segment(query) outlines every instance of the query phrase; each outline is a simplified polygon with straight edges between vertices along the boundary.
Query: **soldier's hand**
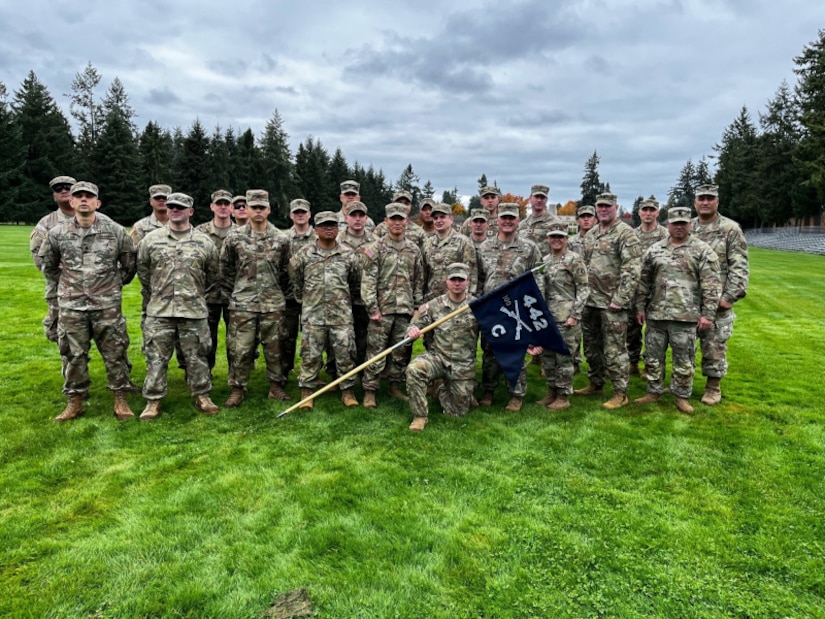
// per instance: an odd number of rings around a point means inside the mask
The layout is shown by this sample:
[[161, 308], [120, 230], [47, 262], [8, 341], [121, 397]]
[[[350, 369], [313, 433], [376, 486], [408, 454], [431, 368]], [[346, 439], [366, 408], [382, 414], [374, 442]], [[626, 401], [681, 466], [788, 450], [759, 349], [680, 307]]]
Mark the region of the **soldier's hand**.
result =
[[543, 350], [542, 346], [538, 346], [530, 345], [532, 346], [528, 346], [527, 352], [532, 356], [537, 356], [542, 354]]
[[418, 327], [412, 326], [408, 328], [407, 335], [408, 338], [413, 340], [418, 339], [421, 335], [420, 329]]
[[373, 314], [369, 315], [369, 320], [376, 322], [381, 322], [382, 320], [382, 315], [380, 311], [377, 311]]
[[570, 327], [576, 326], [578, 322], [576, 318], [575, 318], [571, 316], [565, 321], [564, 325]]
[[732, 305], [732, 304], [725, 299], [724, 298], [720, 298], [718, 309], [724, 311], [731, 309]]
[[636, 315], [636, 319], [637, 323], [641, 326], [645, 324], [646, 318], [645, 312], [638, 312]]
[[623, 308], [613, 302], [611, 302], [608, 307], [608, 310], [611, 311], [618, 312], [623, 310]]
[[697, 327], [697, 331], [705, 331], [709, 329], [713, 326], [713, 322], [708, 319], [704, 317], [701, 317], [698, 322]]

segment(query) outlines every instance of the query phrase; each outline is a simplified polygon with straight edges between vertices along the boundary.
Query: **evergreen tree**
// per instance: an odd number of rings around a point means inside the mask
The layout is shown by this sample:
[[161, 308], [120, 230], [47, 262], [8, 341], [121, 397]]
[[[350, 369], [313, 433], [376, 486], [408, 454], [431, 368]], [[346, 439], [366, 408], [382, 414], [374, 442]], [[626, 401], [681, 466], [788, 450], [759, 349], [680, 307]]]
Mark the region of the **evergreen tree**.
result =
[[0, 81], [0, 151], [3, 155], [0, 159], [0, 204], [0, 222], [15, 222], [21, 220], [17, 203], [19, 199], [19, 192], [25, 157], [25, 150], [21, 138], [21, 132], [7, 101], [7, 90], [5, 84]]
[[230, 191], [234, 191], [230, 183], [230, 179], [231, 165], [227, 146], [221, 126], [217, 125], [213, 131], [212, 135], [209, 141], [209, 176], [213, 191], [222, 188]]
[[237, 148], [237, 153], [235, 159], [237, 163], [237, 185], [244, 188], [243, 191], [251, 189], [263, 189], [263, 173], [260, 152], [256, 144], [254, 135], [251, 129], [248, 128], [239, 138]]
[[581, 197], [577, 205], [587, 204], [594, 205], [597, 197], [597, 196], [605, 191], [605, 185], [600, 181], [598, 169], [600, 158], [594, 149], [594, 153], [586, 161], [581, 186]]
[[212, 214], [208, 207], [211, 201], [211, 181], [209, 177], [209, 140], [199, 120], [196, 119], [183, 141], [183, 150], [181, 154], [181, 177], [180, 188], [175, 188], [176, 191], [181, 191], [191, 196], [194, 201], [194, 209], [193, 221], [198, 224], [211, 219]]
[[293, 165], [289, 148], [289, 136], [283, 126], [282, 119], [277, 108], [266, 124], [261, 141], [261, 151], [262, 167], [265, 181], [263, 186], [270, 194], [270, 200], [272, 207], [273, 219], [280, 225], [288, 223], [288, 207], [295, 191], [293, 179]]
[[330, 196], [329, 191], [330, 182], [328, 176], [330, 157], [320, 141], [309, 135], [305, 141], [299, 145], [296, 155], [295, 166], [297, 188], [299, 194], [310, 202], [313, 213], [329, 210], [334, 211], [340, 210], [340, 203], [337, 197], [341, 191], [336, 192], [335, 197]]
[[641, 225], [641, 220], [639, 214], [640, 203], [644, 200], [644, 197], [640, 195], [634, 201], [632, 209], [632, 222], [634, 227], [637, 227]]
[[183, 161], [184, 143], [185, 137], [180, 127], [176, 126], [173, 130], [171, 136], [171, 147], [172, 155], [170, 160], [172, 173], [172, 180], [171, 184], [173, 191], [179, 191], [183, 180]]
[[130, 225], [142, 216], [146, 188], [141, 186], [140, 177], [136, 172], [140, 169], [140, 153], [126, 115], [123, 110], [113, 107], [106, 116], [95, 149], [95, 166], [98, 172], [100, 196], [104, 213], [123, 225]]
[[137, 135], [137, 127], [134, 121], [136, 114], [129, 101], [129, 98], [122, 83], [117, 76], [115, 77], [103, 99], [102, 108], [104, 118], [113, 112], [117, 112], [127, 124], [133, 136]]
[[799, 120], [803, 129], [803, 134], [794, 160], [800, 169], [802, 180], [795, 196], [794, 212], [796, 216], [802, 217], [821, 214], [822, 205], [825, 204], [825, 29], [819, 29], [817, 40], [805, 46], [801, 54], [793, 60], [796, 66], [794, 70], [798, 77], [795, 93], [798, 106]]
[[458, 190], [456, 185], [452, 190], [445, 190], [442, 192], [441, 201], [443, 203], [452, 205], [453, 204], [459, 202], [459, 195]]
[[349, 167], [340, 146], [335, 151], [330, 162], [328, 172], [329, 194], [337, 200], [340, 193], [340, 184], [341, 182], [352, 178], [352, 171]]
[[713, 183], [713, 177], [710, 172], [709, 165], [705, 156], [703, 155], [699, 162], [695, 165], [693, 186], [694, 190], [697, 186]]
[[420, 178], [414, 171], [411, 162], [402, 172], [394, 186], [394, 191], [408, 191], [412, 196], [412, 204], [414, 209], [417, 209], [420, 200], [421, 190], [419, 186]]
[[70, 114], [78, 123], [77, 157], [75, 173], [78, 177], [90, 179], [97, 178], [98, 174], [94, 166], [94, 153], [105, 114], [103, 107], [97, 100], [96, 90], [103, 76], [89, 61], [83, 71], [76, 74], [71, 86], [71, 93], [66, 95], [70, 101]]
[[432, 198], [435, 192], [434, 188], [429, 178], [424, 185], [421, 190], [421, 199], [428, 198]]
[[173, 153], [173, 139], [168, 130], [161, 130], [160, 126], [154, 121], [149, 121], [139, 139], [139, 148], [141, 172], [141, 181], [142, 193], [139, 203], [145, 206], [148, 187], [155, 184], [172, 184], [174, 178], [172, 166], [174, 158]]
[[758, 170], [759, 162], [758, 157], [757, 134], [746, 107], [742, 106], [738, 116], [723, 133], [722, 142], [714, 147], [718, 154], [718, 168], [716, 174], [716, 183], [719, 188], [719, 208], [722, 213], [736, 220], [745, 227], [758, 226], [757, 200]]
[[668, 207], [693, 207], [695, 194], [696, 168], [690, 158], [685, 164], [682, 169], [676, 184], [670, 189], [669, 194]]
[[223, 141], [225, 146], [228, 159], [228, 185], [236, 195], [241, 195], [245, 194], [247, 188], [240, 180], [238, 156], [238, 141], [234, 130], [231, 126], [224, 132]]

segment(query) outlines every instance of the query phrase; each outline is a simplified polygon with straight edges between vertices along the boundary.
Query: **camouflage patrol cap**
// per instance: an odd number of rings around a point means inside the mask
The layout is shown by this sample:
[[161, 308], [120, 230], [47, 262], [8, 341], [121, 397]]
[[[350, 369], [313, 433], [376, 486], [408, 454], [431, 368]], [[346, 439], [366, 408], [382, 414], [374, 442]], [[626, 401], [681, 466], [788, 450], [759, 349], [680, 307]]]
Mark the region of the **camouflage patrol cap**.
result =
[[77, 182], [76, 179], [70, 176], [57, 176], [48, 183], [51, 190], [55, 185], [73, 185]]
[[152, 199], [160, 196], [167, 197], [172, 193], [172, 189], [169, 185], [161, 184], [149, 186], [149, 195]]
[[644, 199], [639, 205], [639, 210], [646, 208], [652, 208], [659, 211], [660, 206], [658, 200], [652, 199]]
[[452, 215], [452, 209], [451, 205], [444, 203], [440, 203], [433, 206], [432, 210], [432, 214], [441, 213], [450, 216]]
[[711, 184], [704, 184], [697, 187], [695, 193], [696, 196], [710, 195], [711, 196], [718, 197], [718, 186]]
[[555, 222], [550, 225], [547, 231], [546, 236], [562, 236], [567, 237], [568, 235], [567, 224], [562, 222]]
[[236, 203], [241, 201], [246, 202], [246, 196], [244, 195], [235, 195], [231, 200], [232, 205], [235, 205]]
[[423, 209], [427, 206], [428, 206], [432, 209], [436, 204], [435, 200], [431, 198], [426, 198], [422, 200], [421, 201], [419, 205], [419, 211]]
[[270, 206], [269, 195], [267, 191], [259, 189], [249, 190], [246, 193], [246, 199], [249, 206], [261, 205], [268, 207]]
[[74, 183], [70, 189], [70, 193], [73, 195], [76, 193], [83, 191], [92, 193], [96, 198], [99, 194], [98, 188], [96, 184], [86, 181], [79, 181]]
[[412, 194], [405, 190], [396, 191], [393, 195], [393, 202], [397, 202], [399, 198], [405, 198], [411, 202], [412, 202]]
[[617, 205], [617, 195], [610, 193], [603, 193], [598, 195], [595, 204], [597, 205], [604, 204], [612, 206]]
[[220, 189], [211, 194], [211, 202], [216, 203], [220, 200], [224, 200], [231, 203], [232, 201], [232, 197], [231, 192], [226, 190]]
[[336, 213], [331, 211], [323, 211], [315, 214], [315, 227], [325, 223], [333, 223], [338, 224], [338, 218]]
[[389, 218], [398, 217], [407, 218], [407, 206], [402, 203], [393, 202], [385, 206], [386, 217]]
[[500, 197], [501, 193], [498, 187], [492, 186], [483, 186], [479, 191], [479, 195], [482, 196], [490, 194], [493, 194]]
[[667, 219], [669, 223], [675, 223], [679, 222], [688, 223], [691, 221], [691, 209], [687, 207], [673, 207], [668, 210], [668, 215]]
[[470, 219], [471, 221], [481, 219], [485, 221], [489, 221], [488, 213], [487, 209], [482, 208], [480, 209], [472, 209]]
[[511, 216], [520, 217], [520, 209], [518, 203], [512, 203], [508, 202], [499, 204], [498, 209], [498, 216]]
[[354, 212], [359, 211], [365, 213], [369, 212], [367, 208], [361, 201], [354, 201], [347, 204], [344, 208], [344, 212], [347, 216]]
[[168, 194], [167, 199], [167, 205], [173, 204], [177, 204], [189, 208], [193, 208], [194, 201], [192, 197], [186, 194], [178, 192]]
[[540, 195], [546, 197], [549, 195], [550, 188], [544, 185], [536, 184], [537, 185], [532, 185], [531, 190], [531, 195]]
[[577, 211], [577, 218], [583, 215], [588, 214], [595, 216], [595, 207], [592, 205], [581, 205]]
[[357, 181], [351, 180], [347, 180], [340, 183], [340, 191], [342, 194], [351, 193], [360, 193], [360, 185]]
[[447, 266], [446, 273], [448, 279], [455, 278], [460, 278], [466, 280], [469, 278], [469, 267], [466, 263], [455, 262], [457, 263], [452, 263]]
[[298, 198], [300, 199], [295, 199], [290, 202], [290, 212], [303, 211], [310, 212], [310, 204], [307, 200]]

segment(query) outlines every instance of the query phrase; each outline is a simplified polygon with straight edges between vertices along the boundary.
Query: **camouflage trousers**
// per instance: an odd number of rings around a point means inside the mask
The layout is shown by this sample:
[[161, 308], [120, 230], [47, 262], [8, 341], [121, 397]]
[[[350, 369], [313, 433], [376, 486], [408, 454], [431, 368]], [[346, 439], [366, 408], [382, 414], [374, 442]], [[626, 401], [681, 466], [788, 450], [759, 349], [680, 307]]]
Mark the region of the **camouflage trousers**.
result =
[[[348, 373], [355, 367], [355, 338], [352, 324], [331, 326], [325, 326], [312, 325], [304, 323], [302, 327], [301, 356], [302, 360], [299, 374], [298, 383], [301, 388], [316, 389], [318, 376], [323, 363], [323, 353], [327, 345], [335, 355], [335, 371], [338, 376]], [[355, 383], [355, 376], [340, 383], [341, 389], [350, 389]]]
[[[387, 348], [405, 339], [411, 316], [404, 314], [383, 314], [381, 322], [369, 321], [366, 357], [370, 359], [382, 352]], [[403, 382], [406, 365], [407, 349], [411, 347], [404, 346], [395, 350], [390, 354], [389, 371], [389, 382]], [[388, 357], [385, 357], [365, 368], [362, 380], [362, 385], [365, 390], [378, 390], [380, 381], [380, 375], [386, 366]]]
[[[366, 356], [369, 322], [369, 316], [364, 305], [357, 304], [352, 306], [355, 355], [355, 365], [360, 365], [366, 360]], [[335, 352], [329, 345], [325, 351], [327, 355], [326, 370], [328, 375], [337, 378], [339, 374], [336, 369]]]
[[[216, 361], [216, 353], [218, 345], [218, 334], [220, 321], [222, 316], [228, 332], [229, 324], [229, 315], [228, 304], [207, 304], [208, 317], [207, 319], [210, 331], [211, 343], [207, 358], [210, 369], [214, 368]], [[227, 363], [230, 359], [229, 352], [227, 345]]]
[[616, 392], [627, 393], [629, 378], [629, 363], [626, 342], [627, 323], [628, 323], [627, 311], [613, 311], [586, 306], [583, 312], [581, 324], [583, 335], [585, 356], [589, 367], [588, 376], [591, 384], [596, 387], [602, 387], [607, 379], [611, 381]]
[[58, 343], [58, 331], [59, 309], [57, 297], [52, 299], [47, 299], [47, 313], [42, 322], [46, 338], [50, 341]]
[[143, 325], [143, 349], [146, 360], [146, 376], [143, 388], [143, 395], [146, 399], [153, 400], [164, 398], [167, 392], [167, 377], [168, 363], [177, 345], [186, 364], [186, 379], [192, 396], [210, 393], [212, 386], [212, 379], [207, 357], [211, 343], [207, 318], [196, 319], [146, 316]]
[[722, 378], [726, 375], [728, 367], [726, 354], [727, 350], [727, 342], [732, 335], [735, 313], [731, 310], [719, 311], [713, 325], [709, 330], [699, 332], [701, 347], [701, 360], [702, 374], [707, 377]]
[[627, 331], [627, 346], [629, 361], [630, 365], [638, 365], [642, 357], [643, 331], [642, 325], [639, 325], [634, 312], [630, 312], [628, 316]]
[[262, 313], [241, 311], [232, 309], [230, 313], [230, 318], [227, 339], [227, 348], [230, 361], [229, 366], [228, 384], [233, 387], [247, 387], [250, 374], [254, 365], [258, 343], [262, 344], [266, 366], [266, 377], [269, 382], [285, 383], [281, 355], [281, 334], [283, 311]]
[[581, 324], [573, 326], [558, 325], [559, 331], [572, 355], [565, 355], [546, 350], [542, 354], [542, 363], [548, 388], [554, 389], [561, 395], [571, 395], [573, 391], [572, 387], [574, 374], [574, 358], [581, 339]]
[[647, 392], [659, 395], [663, 393], [663, 383], [666, 361], [666, 352], [669, 344], [672, 351], [672, 368], [670, 388], [674, 396], [687, 399], [691, 396], [695, 367], [695, 357], [696, 323], [689, 322], [648, 320], [645, 335], [645, 366], [647, 374]]
[[453, 373], [451, 366], [445, 362], [441, 356], [426, 352], [414, 358], [407, 367], [406, 372], [407, 393], [410, 399], [410, 409], [415, 417], [426, 417], [428, 413], [428, 405], [426, 393], [430, 383], [439, 378], [444, 378], [444, 384], [439, 387], [436, 395], [442, 407], [444, 414], [455, 416], [464, 416], [469, 409], [475, 385], [475, 376], [474, 367], [470, 371]]
[[103, 360], [107, 373], [109, 390], [118, 391], [130, 388], [129, 373], [130, 369], [125, 361], [126, 356], [125, 352], [130, 343], [124, 318], [120, 306], [100, 310], [82, 311], [61, 309], [58, 324], [58, 345], [64, 361], [63, 373], [64, 377], [63, 393], [67, 395], [82, 395], [88, 392], [91, 383], [88, 371], [89, 353], [92, 339], [94, 340]]
[[[503, 373], [498, 362], [495, 357], [485, 338], [482, 336], [481, 340], [482, 348], [482, 387], [484, 391], [495, 391], [499, 384]], [[511, 396], [523, 398], [526, 394], [527, 374], [527, 363], [524, 362], [516, 384], [513, 388], [508, 387]]]
[[287, 299], [285, 309], [283, 313], [283, 325], [281, 331], [281, 352], [282, 374], [286, 380], [290, 372], [294, 369], [297, 341], [300, 325], [301, 304], [299, 304], [293, 299]]

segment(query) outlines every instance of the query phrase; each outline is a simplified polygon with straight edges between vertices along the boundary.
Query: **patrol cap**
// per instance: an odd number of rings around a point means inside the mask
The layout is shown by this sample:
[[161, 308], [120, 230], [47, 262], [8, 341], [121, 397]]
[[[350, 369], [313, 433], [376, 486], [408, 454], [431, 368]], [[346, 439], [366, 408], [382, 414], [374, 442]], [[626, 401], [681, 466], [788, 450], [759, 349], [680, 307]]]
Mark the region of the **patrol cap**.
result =
[[169, 185], [161, 184], [149, 186], [149, 195], [152, 199], [160, 196], [167, 197], [172, 193], [172, 189]]
[[49, 184], [50, 189], [53, 189], [55, 185], [73, 185], [77, 182], [76, 179], [70, 176], [57, 176], [50, 181]]
[[601, 204], [605, 204], [610, 206], [617, 205], [617, 195], [610, 193], [603, 193], [598, 195], [595, 204], [597, 206]]
[[168, 194], [167, 199], [167, 205], [173, 204], [177, 204], [189, 208], [193, 208], [193, 198], [186, 194], [178, 192]]
[[595, 207], [592, 205], [581, 205], [577, 211], [577, 218], [585, 214], [589, 214], [595, 217]]
[[691, 209], [687, 207], [673, 207], [668, 210], [668, 223], [675, 223], [680, 222], [689, 223], [691, 220]]
[[368, 212], [367, 208], [362, 202], [358, 201], [354, 201], [349, 203], [344, 207], [344, 211], [347, 216], [354, 212], [359, 211], [364, 213]]
[[452, 263], [447, 266], [446, 273], [448, 279], [455, 278], [461, 278], [465, 280], [469, 279], [469, 269], [468, 265], [464, 263], [456, 262], [457, 263]]
[[398, 198], [405, 198], [411, 202], [412, 202], [412, 197], [411, 193], [405, 190], [396, 191], [393, 195], [393, 202], [398, 202]]
[[550, 225], [547, 231], [546, 236], [561, 236], [568, 237], [567, 224], [562, 222], [555, 222]]
[[500, 197], [501, 193], [498, 187], [492, 186], [483, 186], [479, 191], [479, 195], [482, 196], [489, 194], [493, 194]]
[[392, 202], [394, 203], [387, 204], [385, 208], [386, 217], [391, 218], [396, 217], [407, 218], [407, 206], [402, 203]]
[[97, 197], [99, 193], [97, 185], [93, 183], [86, 181], [78, 181], [73, 184], [70, 189], [70, 193], [73, 195], [76, 193], [83, 191], [91, 193], [96, 197]]
[[300, 199], [295, 199], [290, 202], [290, 212], [303, 211], [310, 212], [310, 204], [307, 200], [298, 198]]
[[419, 211], [423, 209], [427, 206], [428, 206], [432, 209], [436, 204], [435, 200], [431, 198], [426, 198], [422, 200], [421, 200], [419, 204]]
[[267, 191], [259, 189], [249, 190], [246, 193], [246, 199], [249, 206], [262, 205], [268, 207], [270, 206], [269, 199], [269, 195]]
[[333, 223], [338, 224], [338, 219], [337, 214], [331, 211], [323, 211], [315, 214], [315, 227], [325, 223]]
[[440, 203], [433, 206], [432, 210], [432, 214], [441, 213], [450, 216], [452, 215], [452, 209], [451, 205], [444, 203]]
[[718, 197], [718, 186], [711, 184], [704, 184], [697, 187], [695, 193], [696, 196], [710, 195], [711, 196]]
[[519, 217], [520, 215], [520, 209], [518, 203], [512, 203], [508, 202], [499, 204], [498, 209], [498, 216], [505, 216], [503, 215]]
[[660, 206], [658, 200], [652, 199], [644, 199], [639, 205], [639, 210], [646, 208], [652, 208], [659, 211]]
[[234, 205], [238, 202], [242, 201], [246, 203], [246, 196], [244, 195], [236, 195], [231, 199], [231, 203]]
[[347, 180], [340, 183], [340, 191], [342, 194], [351, 193], [360, 193], [360, 183], [356, 181], [352, 180]]
[[471, 209], [470, 221], [481, 219], [485, 221], [489, 221], [488, 213], [487, 209], [482, 208], [480, 209]]
[[225, 200], [231, 203], [232, 201], [232, 196], [230, 192], [226, 190], [220, 189], [211, 194], [211, 202], [216, 203], [220, 200]]
[[549, 187], [544, 185], [536, 184], [531, 186], [531, 195], [540, 195], [546, 197], [549, 195]]

